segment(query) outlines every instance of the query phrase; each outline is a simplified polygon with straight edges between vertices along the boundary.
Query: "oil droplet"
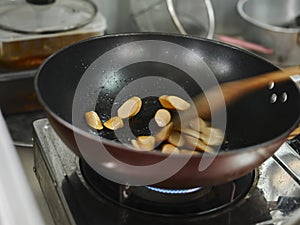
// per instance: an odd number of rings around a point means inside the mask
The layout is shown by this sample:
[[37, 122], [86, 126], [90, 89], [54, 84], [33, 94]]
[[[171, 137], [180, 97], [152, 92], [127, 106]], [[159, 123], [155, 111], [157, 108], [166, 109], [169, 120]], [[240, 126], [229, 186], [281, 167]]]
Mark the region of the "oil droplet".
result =
[[89, 128], [88, 133], [89, 133], [93, 135], [98, 136], [98, 133], [97, 132], [90, 129]]

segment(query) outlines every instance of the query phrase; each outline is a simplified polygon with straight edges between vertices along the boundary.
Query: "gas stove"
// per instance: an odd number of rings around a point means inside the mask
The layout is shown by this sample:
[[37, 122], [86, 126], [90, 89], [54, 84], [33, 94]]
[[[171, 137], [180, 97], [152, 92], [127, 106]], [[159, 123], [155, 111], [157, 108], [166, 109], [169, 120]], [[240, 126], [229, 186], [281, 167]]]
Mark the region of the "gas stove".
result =
[[258, 168], [247, 175], [232, 182], [218, 186], [209, 188], [196, 187], [192, 189], [182, 190], [172, 190], [160, 189], [150, 186], [138, 187], [116, 184], [102, 177], [98, 174], [64, 145], [51, 126], [46, 118], [33, 122], [34, 138], [33, 136], [35, 163], [35, 171], [52, 215], [56, 224], [73, 225], [88, 225], [99, 224], [112, 225], [119, 224], [126, 225], [149, 224], [164, 225], [168, 224], [172, 225], [221, 224], [225, 225], [242, 224], [246, 225], [255, 224], [259, 225], [284, 224], [285, 219], [290, 216], [292, 212], [300, 206], [300, 157], [297, 151], [298, 142], [296, 138], [288, 143], [284, 143], [274, 156], [269, 159]]

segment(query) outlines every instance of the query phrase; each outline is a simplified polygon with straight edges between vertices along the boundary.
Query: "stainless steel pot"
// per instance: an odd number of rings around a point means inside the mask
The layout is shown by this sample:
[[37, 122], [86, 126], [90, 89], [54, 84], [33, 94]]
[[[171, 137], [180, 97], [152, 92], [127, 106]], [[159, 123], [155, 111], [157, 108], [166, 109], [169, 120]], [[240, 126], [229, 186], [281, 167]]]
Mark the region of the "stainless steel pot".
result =
[[274, 50], [272, 55], [262, 55], [279, 66], [286, 66], [299, 65], [300, 61], [300, 39], [299, 35], [300, 31], [300, 24], [297, 24], [297, 18], [300, 14], [300, 1], [298, 0], [239, 0], [237, 6], [238, 12], [242, 18], [246, 21], [247, 24], [243, 33], [243, 37], [247, 40], [263, 45]]

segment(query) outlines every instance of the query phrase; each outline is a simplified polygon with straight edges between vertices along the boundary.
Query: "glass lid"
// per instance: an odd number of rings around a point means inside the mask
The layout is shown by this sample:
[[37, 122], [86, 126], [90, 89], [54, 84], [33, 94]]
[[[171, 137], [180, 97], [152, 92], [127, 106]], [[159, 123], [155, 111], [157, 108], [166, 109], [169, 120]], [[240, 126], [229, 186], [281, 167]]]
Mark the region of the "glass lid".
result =
[[0, 29], [21, 33], [35, 34], [52, 33], [61, 32], [79, 28], [91, 22], [95, 17], [97, 10], [96, 6], [91, 2], [87, 0], [8, 0], [0, 3]]

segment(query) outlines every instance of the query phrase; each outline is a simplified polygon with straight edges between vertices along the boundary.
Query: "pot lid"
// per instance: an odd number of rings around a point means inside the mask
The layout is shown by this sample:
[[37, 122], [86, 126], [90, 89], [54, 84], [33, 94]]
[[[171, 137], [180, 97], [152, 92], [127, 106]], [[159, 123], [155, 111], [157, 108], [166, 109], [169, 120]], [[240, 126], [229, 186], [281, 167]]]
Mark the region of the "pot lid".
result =
[[79, 28], [89, 23], [94, 19], [97, 10], [95, 5], [91, 2], [86, 0], [10, 0], [0, 4], [0, 28], [5, 30], [22, 33], [35, 34], [50, 33], [61, 32]]

